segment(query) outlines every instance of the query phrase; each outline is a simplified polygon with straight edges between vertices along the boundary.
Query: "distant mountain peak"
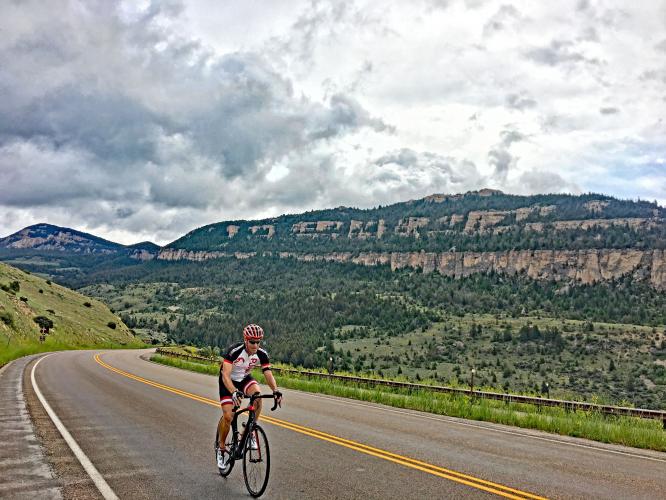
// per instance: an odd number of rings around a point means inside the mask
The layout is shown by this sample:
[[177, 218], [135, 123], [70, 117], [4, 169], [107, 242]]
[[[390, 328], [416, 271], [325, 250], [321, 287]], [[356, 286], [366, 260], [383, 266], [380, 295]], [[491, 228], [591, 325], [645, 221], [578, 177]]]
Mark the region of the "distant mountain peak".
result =
[[146, 258], [147, 254], [156, 254], [160, 247], [150, 242], [144, 242], [130, 246], [126, 246], [86, 233], [73, 229], [45, 223], [38, 223], [22, 229], [4, 238], [0, 238], [0, 248], [14, 249], [58, 251], [65, 251], [80, 254], [110, 254], [127, 252], [131, 255], [140, 252], [142, 258]]

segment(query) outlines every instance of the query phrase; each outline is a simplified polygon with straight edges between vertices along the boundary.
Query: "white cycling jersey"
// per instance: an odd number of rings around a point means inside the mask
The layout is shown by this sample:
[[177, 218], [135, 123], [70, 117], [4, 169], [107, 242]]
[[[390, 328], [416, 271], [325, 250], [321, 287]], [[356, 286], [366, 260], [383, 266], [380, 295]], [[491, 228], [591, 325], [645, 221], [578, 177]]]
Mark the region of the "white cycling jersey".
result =
[[223, 355], [223, 363], [228, 363], [233, 365], [231, 375], [232, 381], [239, 382], [243, 380], [250, 373], [252, 369], [260, 365], [263, 371], [270, 370], [270, 363], [268, 353], [260, 347], [255, 354], [251, 355], [246, 351], [244, 341], [231, 346], [227, 352]]

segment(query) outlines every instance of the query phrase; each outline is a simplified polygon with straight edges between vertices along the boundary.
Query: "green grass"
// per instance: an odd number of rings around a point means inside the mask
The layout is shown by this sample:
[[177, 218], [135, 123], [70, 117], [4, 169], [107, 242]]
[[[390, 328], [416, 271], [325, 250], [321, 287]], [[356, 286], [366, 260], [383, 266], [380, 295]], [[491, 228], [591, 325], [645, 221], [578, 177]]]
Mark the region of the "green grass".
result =
[[102, 343], [80, 344], [73, 346], [71, 344], [55, 342], [51, 342], [47, 341], [42, 343], [19, 345], [21, 346], [11, 346], [7, 348], [4, 345], [0, 346], [0, 367], [12, 360], [28, 355], [49, 352], [77, 349], [117, 349], [140, 348], [149, 347], [144, 344], [133, 344], [123, 345], [115, 343]]
[[[568, 412], [561, 408], [537, 407], [533, 405], [510, 403], [480, 399], [472, 400], [465, 396], [436, 393], [420, 390], [416, 391], [362, 387], [358, 383], [350, 384], [289, 374], [276, 374], [279, 386], [291, 389], [343, 397], [401, 408], [410, 409], [474, 420], [487, 421], [519, 427], [535, 429], [557, 434], [584, 438], [602, 442], [662, 451], [666, 451], [666, 431], [662, 430], [661, 422], [646, 419], [606, 416], [598, 413]], [[155, 354], [150, 360], [179, 368], [217, 376], [219, 371], [219, 363], [199, 363]], [[264, 384], [263, 376], [259, 375], [257, 379]]]
[[151, 361], [170, 366], [196, 372], [217, 376], [219, 372], [219, 363], [205, 363], [193, 362], [172, 357], [156, 354], [151, 357]]
[[[492, 391], [531, 394], [541, 392], [544, 382], [549, 384], [552, 397], [560, 399], [593, 400], [616, 405], [666, 409], [666, 386], [662, 381], [658, 359], [659, 345], [666, 345], [664, 329], [638, 325], [577, 321], [535, 316], [516, 318], [477, 314], [463, 317], [447, 316], [444, 321], [432, 323], [426, 330], [417, 329], [402, 335], [390, 336], [375, 332], [354, 332], [352, 327], [339, 328], [333, 341], [334, 349], [357, 373], [378, 372], [390, 379], [403, 372], [421, 380], [432, 379], [443, 385], [469, 384], [471, 369], [476, 370], [475, 385]], [[539, 340], [520, 340], [520, 328], [529, 325], [538, 326], [542, 333], [551, 328], [558, 328], [564, 343], [559, 350], [549, 343]], [[470, 332], [473, 325], [481, 326], [482, 331], [473, 336]], [[511, 340], [501, 340], [505, 331], [510, 334]]]
[[[26, 273], [0, 262], [0, 285], [5, 285], [0, 291], [0, 366], [18, 357], [41, 352], [72, 349], [105, 348], [131, 348], [147, 346], [134, 336], [115, 314], [103, 303], [31, 274]], [[39, 327], [33, 319], [42, 315], [54, 323], [44, 342], [40, 342], [40, 334]], [[8, 285], [14, 282], [19, 282], [19, 291], [13, 291]], [[112, 322], [117, 326], [113, 329], [107, 325]]]

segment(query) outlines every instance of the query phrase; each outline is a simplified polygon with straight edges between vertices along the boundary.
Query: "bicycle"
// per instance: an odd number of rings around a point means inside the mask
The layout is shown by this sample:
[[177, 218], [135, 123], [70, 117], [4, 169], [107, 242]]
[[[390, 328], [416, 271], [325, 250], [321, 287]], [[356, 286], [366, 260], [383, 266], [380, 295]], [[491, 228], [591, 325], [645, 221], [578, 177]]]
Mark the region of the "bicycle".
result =
[[[256, 422], [256, 415], [254, 403], [257, 399], [263, 399], [272, 398], [276, 401], [270, 411], [274, 411], [278, 406], [278, 402], [273, 395], [263, 395], [255, 394], [250, 397], [250, 401], [248, 406], [240, 410], [236, 406], [233, 410], [234, 414], [231, 424], [231, 428], [226, 440], [224, 454], [229, 456], [226, 468], [218, 468], [220, 476], [227, 477], [233, 469], [236, 460], [243, 460], [243, 473], [246, 486], [252, 497], [258, 497], [262, 495], [267, 487], [270, 469], [270, 455], [268, 442], [265, 432]], [[238, 416], [246, 412], [248, 413], [248, 420], [243, 424], [244, 428], [242, 435], [238, 430]], [[216, 434], [214, 450], [216, 458], [219, 447], [219, 428]], [[254, 435], [257, 448], [253, 450], [251, 436]]]

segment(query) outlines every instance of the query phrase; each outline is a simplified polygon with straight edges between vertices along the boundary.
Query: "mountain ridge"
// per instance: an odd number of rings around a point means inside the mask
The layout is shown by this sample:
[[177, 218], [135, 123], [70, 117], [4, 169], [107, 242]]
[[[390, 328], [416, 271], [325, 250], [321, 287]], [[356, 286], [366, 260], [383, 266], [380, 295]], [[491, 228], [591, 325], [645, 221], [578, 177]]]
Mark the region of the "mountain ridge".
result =
[[[257, 220], [222, 221], [195, 229], [163, 247], [147, 242], [126, 246], [73, 230], [43, 224], [32, 226], [0, 240], [0, 245], [19, 254], [30, 249], [37, 253], [55, 250], [82, 255], [125, 255], [136, 261], [200, 261], [222, 258], [279, 257], [307, 261], [347, 262], [367, 266], [388, 265], [392, 270], [409, 268], [426, 273], [435, 272], [458, 278], [480, 273], [524, 274], [532, 279], [587, 284], [610, 281], [627, 276], [647, 282], [658, 291], [666, 288], [666, 209], [652, 202], [623, 200], [606, 195], [590, 193], [582, 195], [550, 194], [523, 196], [506, 194], [497, 190], [484, 189], [461, 194], [432, 194], [423, 198], [367, 209], [339, 207]], [[106, 266], [124, 266], [127, 262], [117, 261]]]
[[124, 245], [87, 233], [70, 228], [58, 226], [46, 223], [39, 223], [26, 227], [10, 235], [0, 239], [0, 248], [15, 249], [26, 249], [50, 251], [63, 251], [81, 254], [109, 254], [126, 253], [135, 258], [145, 258], [146, 253], [155, 255], [160, 247], [152, 242], [146, 241], [130, 245]]

